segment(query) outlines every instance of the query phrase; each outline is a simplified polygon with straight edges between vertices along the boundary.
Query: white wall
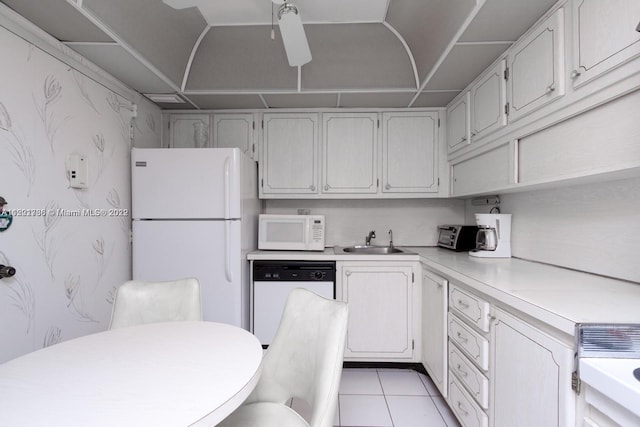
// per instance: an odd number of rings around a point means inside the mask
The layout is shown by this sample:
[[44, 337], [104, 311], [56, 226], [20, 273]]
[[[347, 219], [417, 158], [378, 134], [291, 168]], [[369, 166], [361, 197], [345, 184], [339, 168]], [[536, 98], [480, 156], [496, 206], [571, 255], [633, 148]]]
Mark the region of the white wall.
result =
[[326, 218], [326, 246], [364, 244], [365, 237], [371, 229], [376, 231], [377, 239], [372, 240], [372, 244], [384, 245], [388, 244], [388, 230], [392, 228], [394, 236], [394, 244], [398, 246], [435, 246], [437, 242], [437, 226], [441, 224], [457, 224], [464, 220], [464, 201], [449, 199], [413, 199], [369, 200], [267, 200], [265, 213], [274, 213], [297, 214], [297, 209], [310, 209], [311, 214], [323, 214]]
[[[512, 256], [632, 281], [640, 282], [640, 265], [638, 251], [640, 247], [640, 178], [554, 189], [501, 195], [501, 213], [512, 213]], [[467, 222], [473, 223], [473, 212], [487, 212], [466, 202]]]
[[[0, 234], [0, 263], [14, 266], [17, 270], [15, 277], [0, 281], [0, 362], [60, 341], [106, 329], [110, 315], [114, 288], [130, 278], [131, 258], [129, 239], [130, 219], [129, 215], [91, 217], [84, 215], [76, 217], [56, 215], [55, 209], [130, 209], [130, 125], [132, 100], [140, 104], [133, 134], [142, 147], [158, 146], [160, 142], [160, 109], [141, 99], [127, 100], [0, 26], [0, 51], [3, 57], [0, 72], [0, 193], [8, 202], [5, 210], [36, 209], [32, 215], [14, 215], [12, 227]], [[89, 189], [69, 189], [64, 166], [66, 157], [72, 153], [84, 155], [89, 161]]]

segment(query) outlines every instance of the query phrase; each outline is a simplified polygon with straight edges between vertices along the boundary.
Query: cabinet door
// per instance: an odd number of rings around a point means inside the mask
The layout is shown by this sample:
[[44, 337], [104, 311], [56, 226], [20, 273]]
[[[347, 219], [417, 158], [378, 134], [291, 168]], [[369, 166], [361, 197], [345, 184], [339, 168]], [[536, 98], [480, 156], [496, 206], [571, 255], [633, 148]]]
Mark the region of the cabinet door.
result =
[[422, 312], [422, 351], [423, 365], [436, 386], [440, 391], [443, 397], [447, 397], [447, 360], [447, 310], [448, 280], [429, 272], [425, 271], [422, 277], [422, 299], [423, 303]]
[[508, 84], [510, 104], [509, 113], [509, 121], [514, 121], [564, 95], [564, 38], [563, 9], [561, 8], [548, 18], [538, 27], [511, 49], [508, 59], [509, 63]]
[[169, 118], [169, 148], [194, 148], [210, 147], [210, 114], [172, 114]]
[[322, 193], [377, 193], [377, 175], [377, 113], [325, 113], [323, 117], [323, 133], [322, 156], [323, 162]]
[[449, 106], [447, 110], [447, 136], [448, 152], [449, 154], [458, 150], [468, 145], [471, 141], [470, 134], [470, 95], [468, 91], [466, 94], [454, 103]]
[[472, 140], [480, 138], [485, 135], [506, 125], [506, 116], [505, 112], [506, 102], [506, 88], [505, 71], [506, 67], [505, 60], [501, 61], [478, 81], [470, 90], [471, 98], [471, 136]]
[[571, 389], [571, 375], [573, 363], [573, 350], [521, 320], [499, 309], [494, 309], [495, 322], [491, 338], [493, 353], [491, 369], [492, 377], [490, 388], [492, 392], [490, 417], [495, 427], [532, 426], [558, 427], [575, 425], [575, 395]]
[[220, 148], [238, 148], [245, 154], [257, 161], [257, 156], [255, 156], [254, 129], [255, 127], [253, 114], [249, 113], [229, 114], [225, 113], [223, 114], [214, 114], [213, 125], [213, 138], [214, 146]]
[[413, 270], [411, 266], [385, 266], [376, 263], [370, 266], [344, 264], [341, 270], [342, 290], [342, 300], [349, 302], [349, 316], [345, 358], [411, 358], [413, 353], [412, 324], [412, 298]]
[[617, 0], [614, 4], [609, 0], [574, 0], [573, 17], [573, 39], [574, 43], [573, 58], [573, 67], [570, 75], [573, 80], [574, 87], [578, 87], [635, 57], [640, 55], [640, 32], [635, 31], [640, 19], [640, 0]]
[[437, 161], [437, 149], [438, 113], [432, 112], [383, 113], [382, 124], [382, 193], [430, 193], [438, 191]]
[[508, 186], [514, 180], [514, 172], [513, 157], [509, 142], [508, 143], [451, 165], [451, 169], [452, 181], [451, 185], [452, 195], [456, 196], [485, 193], [491, 191], [495, 191]]
[[308, 114], [303, 113], [287, 114], [274, 114], [264, 114], [263, 146], [261, 174], [261, 195], [277, 194], [300, 195], [317, 194], [318, 190], [317, 154], [318, 150], [318, 115], [314, 113]]

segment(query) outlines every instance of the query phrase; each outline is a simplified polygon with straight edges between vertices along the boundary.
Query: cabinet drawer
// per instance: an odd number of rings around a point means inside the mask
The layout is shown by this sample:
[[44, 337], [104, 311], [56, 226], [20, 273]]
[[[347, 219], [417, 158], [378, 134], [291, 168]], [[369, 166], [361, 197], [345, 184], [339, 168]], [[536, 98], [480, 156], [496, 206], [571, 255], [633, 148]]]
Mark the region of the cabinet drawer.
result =
[[449, 404], [451, 408], [456, 415], [458, 419], [464, 427], [488, 427], [488, 417], [466, 392], [464, 391], [462, 387], [453, 376], [449, 384]]
[[488, 409], [489, 393], [489, 381], [455, 346], [450, 346], [449, 355], [449, 370], [454, 373], [470, 394], [483, 409]]
[[484, 331], [489, 333], [489, 317], [490, 305], [489, 303], [474, 295], [466, 292], [452, 285], [450, 292], [449, 305], [458, 315], [474, 324]]
[[448, 333], [449, 339], [459, 347], [467, 356], [473, 362], [484, 371], [488, 371], [489, 349], [489, 345], [488, 340], [478, 334], [453, 316], [451, 315], [448, 326]]

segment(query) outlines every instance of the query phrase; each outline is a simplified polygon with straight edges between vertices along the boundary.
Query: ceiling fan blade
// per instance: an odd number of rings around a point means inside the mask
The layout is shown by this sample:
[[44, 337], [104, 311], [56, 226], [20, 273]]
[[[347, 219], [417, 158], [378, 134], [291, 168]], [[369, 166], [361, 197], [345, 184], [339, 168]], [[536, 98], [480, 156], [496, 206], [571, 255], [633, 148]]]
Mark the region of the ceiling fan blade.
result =
[[302, 22], [299, 13], [289, 12], [285, 12], [279, 16], [278, 21], [280, 30], [288, 60], [290, 66], [300, 66], [311, 61], [312, 57]]

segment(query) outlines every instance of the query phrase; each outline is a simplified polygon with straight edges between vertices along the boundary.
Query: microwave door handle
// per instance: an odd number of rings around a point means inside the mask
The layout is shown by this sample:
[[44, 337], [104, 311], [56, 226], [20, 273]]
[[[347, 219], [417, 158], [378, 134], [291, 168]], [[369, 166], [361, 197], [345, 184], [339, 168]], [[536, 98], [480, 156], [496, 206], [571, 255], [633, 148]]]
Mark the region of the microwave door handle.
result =
[[230, 160], [229, 156], [225, 160], [223, 172], [224, 192], [224, 211], [225, 219], [230, 219], [230, 190], [231, 192], [230, 185], [231, 185], [230, 180]]
[[307, 217], [305, 222], [306, 224], [305, 243], [305, 249], [309, 249], [310, 248], [311, 240], [311, 218]]
[[231, 260], [230, 227], [230, 221], [224, 221], [225, 226], [224, 227], [224, 253], [225, 275], [226, 279], [229, 283], [233, 283], [233, 278], [231, 268]]

